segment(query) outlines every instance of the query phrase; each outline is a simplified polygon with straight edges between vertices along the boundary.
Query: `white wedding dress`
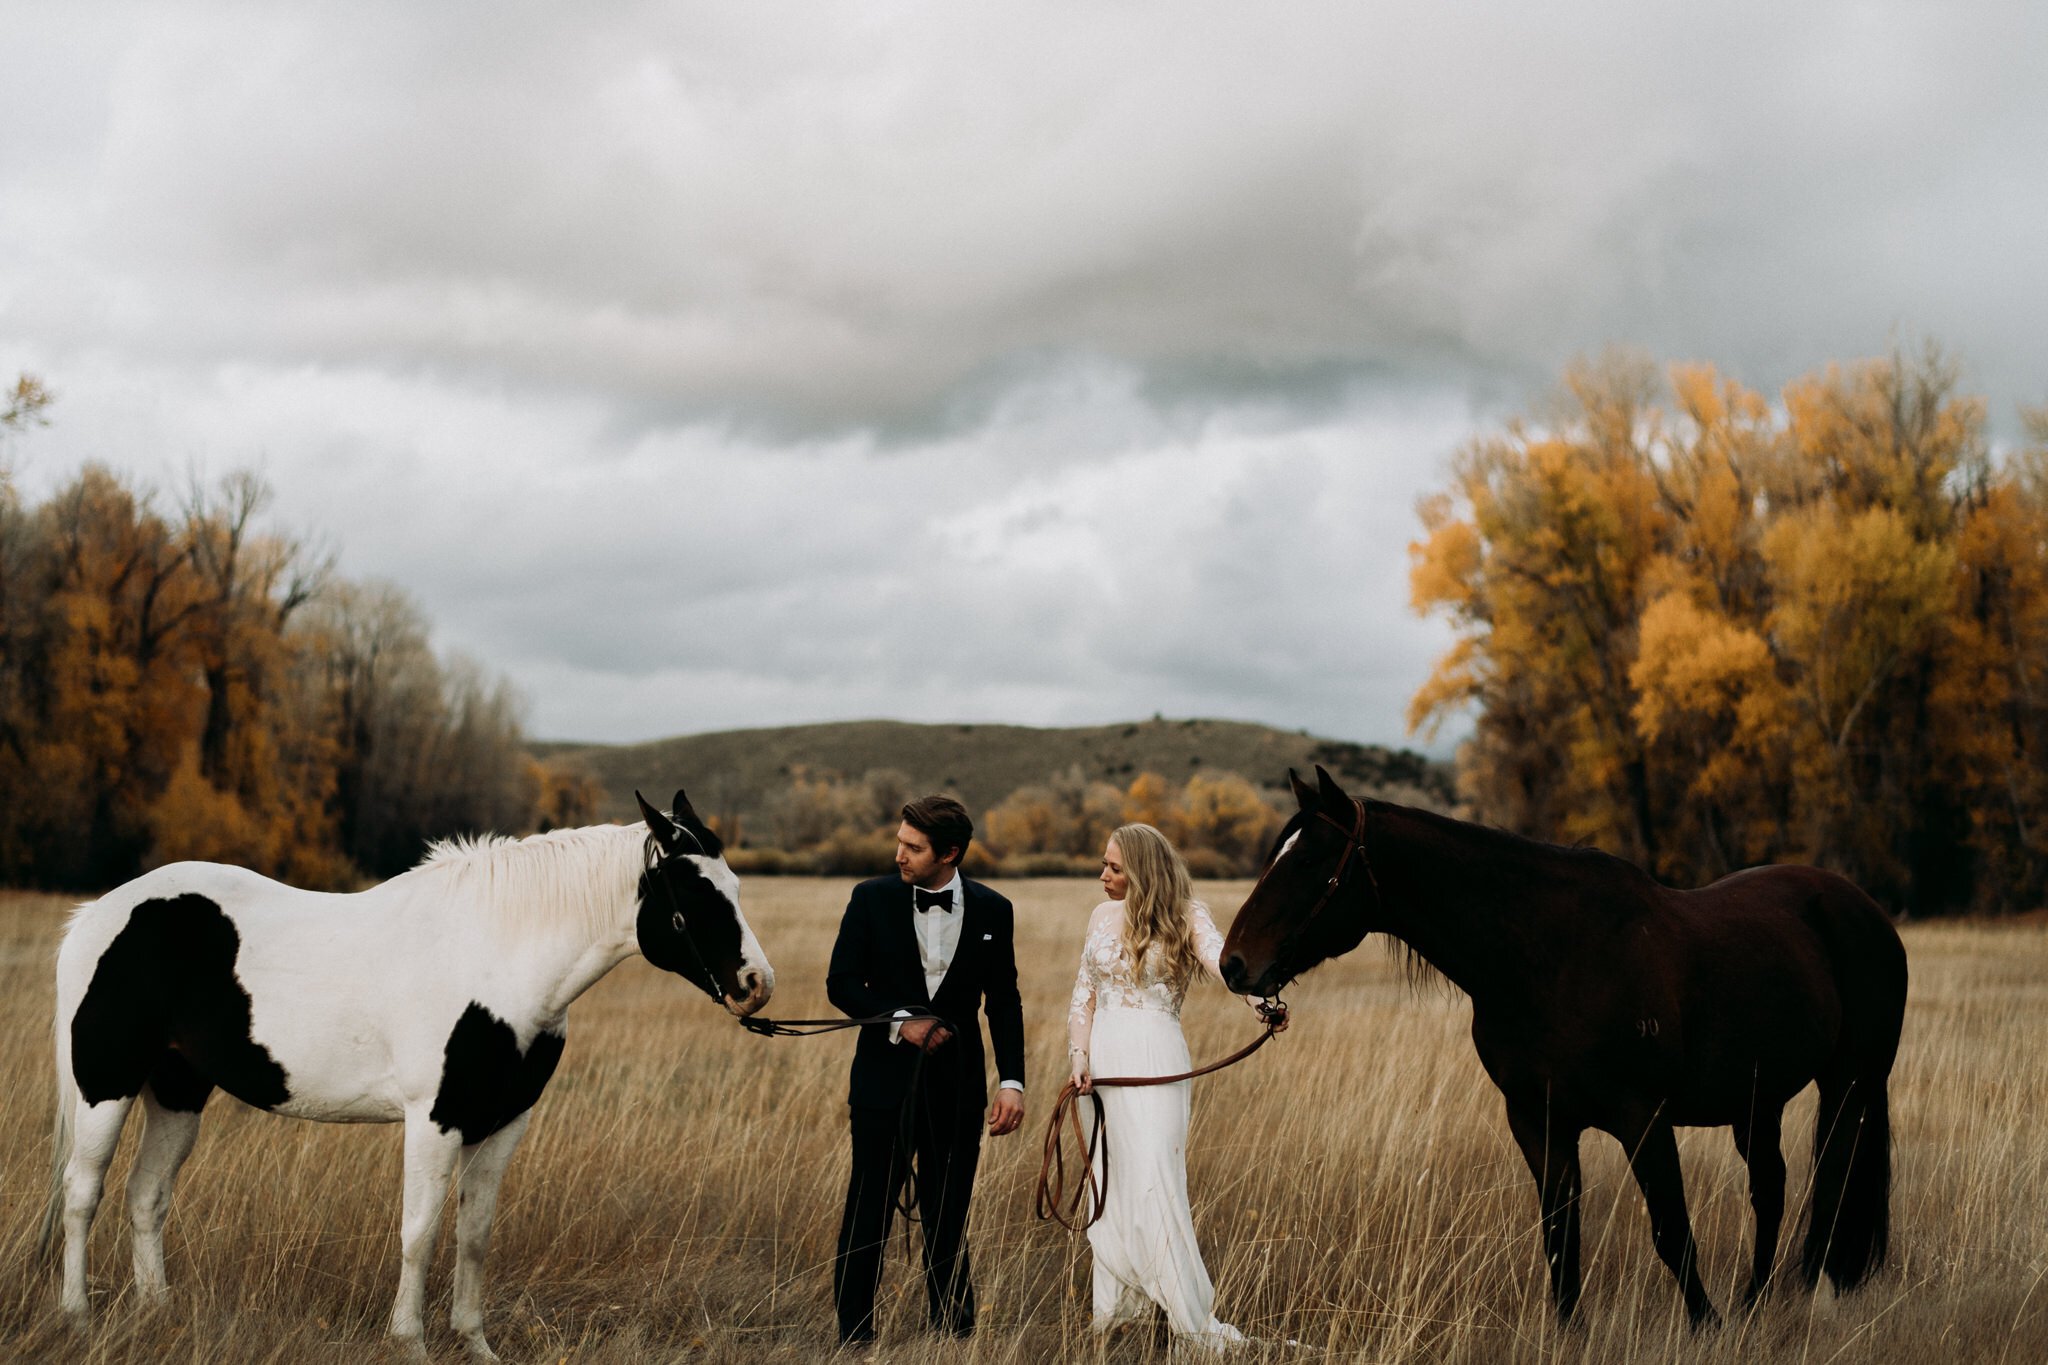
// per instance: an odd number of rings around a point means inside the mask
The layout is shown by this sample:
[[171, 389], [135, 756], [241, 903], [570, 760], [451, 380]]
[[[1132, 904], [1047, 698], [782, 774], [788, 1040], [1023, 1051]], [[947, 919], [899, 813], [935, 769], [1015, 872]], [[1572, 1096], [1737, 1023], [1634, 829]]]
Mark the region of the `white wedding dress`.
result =
[[[1158, 1087], [1099, 1087], [1110, 1150], [1109, 1177], [1102, 1215], [1087, 1231], [1093, 1254], [1093, 1318], [1096, 1331], [1148, 1316], [1152, 1302], [1164, 1308], [1174, 1333], [1219, 1350], [1244, 1341], [1241, 1332], [1213, 1316], [1214, 1289], [1197, 1245], [1187, 1188], [1185, 1150], [1189, 1123], [1191, 1082], [1184, 1081]], [[1166, 977], [1153, 950], [1134, 973], [1121, 947], [1124, 904], [1109, 900], [1092, 912], [1070, 1008], [1071, 1045], [1086, 1050], [1091, 1076], [1169, 1075], [1192, 1069], [1180, 1021], [1180, 1009], [1189, 982]], [[1202, 965], [1220, 981], [1217, 964], [1223, 940], [1204, 904], [1190, 902], [1194, 940]], [[1082, 1105], [1092, 1134], [1093, 1105]]]

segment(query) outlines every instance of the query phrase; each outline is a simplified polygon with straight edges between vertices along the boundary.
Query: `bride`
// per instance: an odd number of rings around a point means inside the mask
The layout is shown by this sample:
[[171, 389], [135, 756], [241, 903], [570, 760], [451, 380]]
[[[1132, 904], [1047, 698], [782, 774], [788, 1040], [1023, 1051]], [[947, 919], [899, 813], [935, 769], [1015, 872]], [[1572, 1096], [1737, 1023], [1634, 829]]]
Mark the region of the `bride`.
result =
[[[1223, 941], [1205, 905], [1193, 899], [1187, 867], [1165, 835], [1148, 824], [1117, 828], [1105, 847], [1101, 880], [1108, 898], [1091, 913], [1070, 1009], [1070, 1056], [1074, 1086], [1090, 1094], [1094, 1073], [1121, 1076], [1169, 1075], [1192, 1069], [1180, 1022], [1180, 1005], [1198, 967], [1219, 981], [1218, 960]], [[1145, 1316], [1154, 1302], [1164, 1309], [1174, 1333], [1219, 1349], [1245, 1340], [1239, 1330], [1213, 1317], [1214, 1290], [1197, 1245], [1187, 1192], [1185, 1151], [1190, 1105], [1190, 1082], [1150, 1087], [1103, 1087], [1103, 1119], [1116, 1152], [1101, 1217], [1087, 1231], [1093, 1254], [1093, 1319], [1097, 1332]]]

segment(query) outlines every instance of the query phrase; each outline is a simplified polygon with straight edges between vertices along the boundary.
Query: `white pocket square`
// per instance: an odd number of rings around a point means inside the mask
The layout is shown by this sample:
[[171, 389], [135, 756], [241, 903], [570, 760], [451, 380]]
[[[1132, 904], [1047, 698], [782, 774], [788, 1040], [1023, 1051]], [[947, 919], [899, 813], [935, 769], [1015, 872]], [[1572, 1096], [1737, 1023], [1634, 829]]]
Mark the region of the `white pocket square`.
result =
[[983, 941], [992, 941], [993, 934], [982, 934]]

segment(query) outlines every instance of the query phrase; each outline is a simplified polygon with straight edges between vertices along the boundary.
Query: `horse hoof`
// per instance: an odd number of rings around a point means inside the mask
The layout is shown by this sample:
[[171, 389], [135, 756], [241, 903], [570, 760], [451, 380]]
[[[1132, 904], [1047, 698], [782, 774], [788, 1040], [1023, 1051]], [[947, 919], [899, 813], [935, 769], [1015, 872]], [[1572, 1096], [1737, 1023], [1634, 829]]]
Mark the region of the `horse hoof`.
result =
[[464, 1336], [465, 1343], [471, 1359], [487, 1362], [496, 1362], [500, 1359], [490, 1346], [482, 1332]]

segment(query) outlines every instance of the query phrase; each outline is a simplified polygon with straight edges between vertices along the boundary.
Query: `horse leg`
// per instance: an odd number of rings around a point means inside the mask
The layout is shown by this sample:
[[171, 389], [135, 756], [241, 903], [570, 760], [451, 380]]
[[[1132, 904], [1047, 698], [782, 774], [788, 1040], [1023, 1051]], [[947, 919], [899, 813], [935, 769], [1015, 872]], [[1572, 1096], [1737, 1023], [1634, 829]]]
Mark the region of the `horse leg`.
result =
[[1629, 1154], [1631, 1169], [1647, 1203], [1656, 1252], [1679, 1281], [1692, 1327], [1698, 1328], [1718, 1323], [1718, 1316], [1698, 1274], [1697, 1249], [1690, 1224], [1673, 1126], [1658, 1118], [1645, 1129]]
[[442, 1131], [424, 1109], [408, 1110], [405, 1120], [404, 1155], [405, 1168], [401, 1228], [401, 1270], [389, 1331], [418, 1358], [425, 1359], [423, 1315], [426, 1277], [448, 1188], [461, 1143], [459, 1133]]
[[1543, 1108], [1524, 1109], [1510, 1104], [1508, 1115], [1511, 1131], [1537, 1183], [1542, 1217], [1542, 1238], [1551, 1284], [1553, 1305], [1561, 1323], [1570, 1321], [1580, 1294], [1580, 1196], [1579, 1129], [1551, 1125]]
[[1784, 1201], [1786, 1169], [1781, 1150], [1781, 1109], [1767, 1107], [1733, 1128], [1737, 1150], [1748, 1166], [1750, 1198], [1755, 1218], [1755, 1237], [1751, 1278], [1744, 1297], [1745, 1307], [1753, 1307], [1767, 1291], [1773, 1274]]
[[127, 1182], [127, 1200], [132, 1225], [134, 1280], [137, 1291], [146, 1300], [160, 1300], [167, 1292], [163, 1247], [163, 1230], [177, 1176], [198, 1137], [201, 1115], [198, 1110], [168, 1106], [153, 1084], [143, 1089], [144, 1126], [138, 1151]]
[[88, 1314], [87, 1259], [89, 1232], [103, 1192], [105, 1176], [134, 1098], [130, 1096], [90, 1104], [81, 1097], [74, 1101], [73, 1138], [64, 1173], [63, 1216], [65, 1239], [60, 1300], [63, 1311], [79, 1322]]
[[530, 1109], [478, 1144], [462, 1149], [458, 1178], [457, 1245], [451, 1325], [464, 1338], [472, 1354], [483, 1360], [497, 1360], [484, 1335], [482, 1296], [483, 1272], [502, 1177], [527, 1127]]

